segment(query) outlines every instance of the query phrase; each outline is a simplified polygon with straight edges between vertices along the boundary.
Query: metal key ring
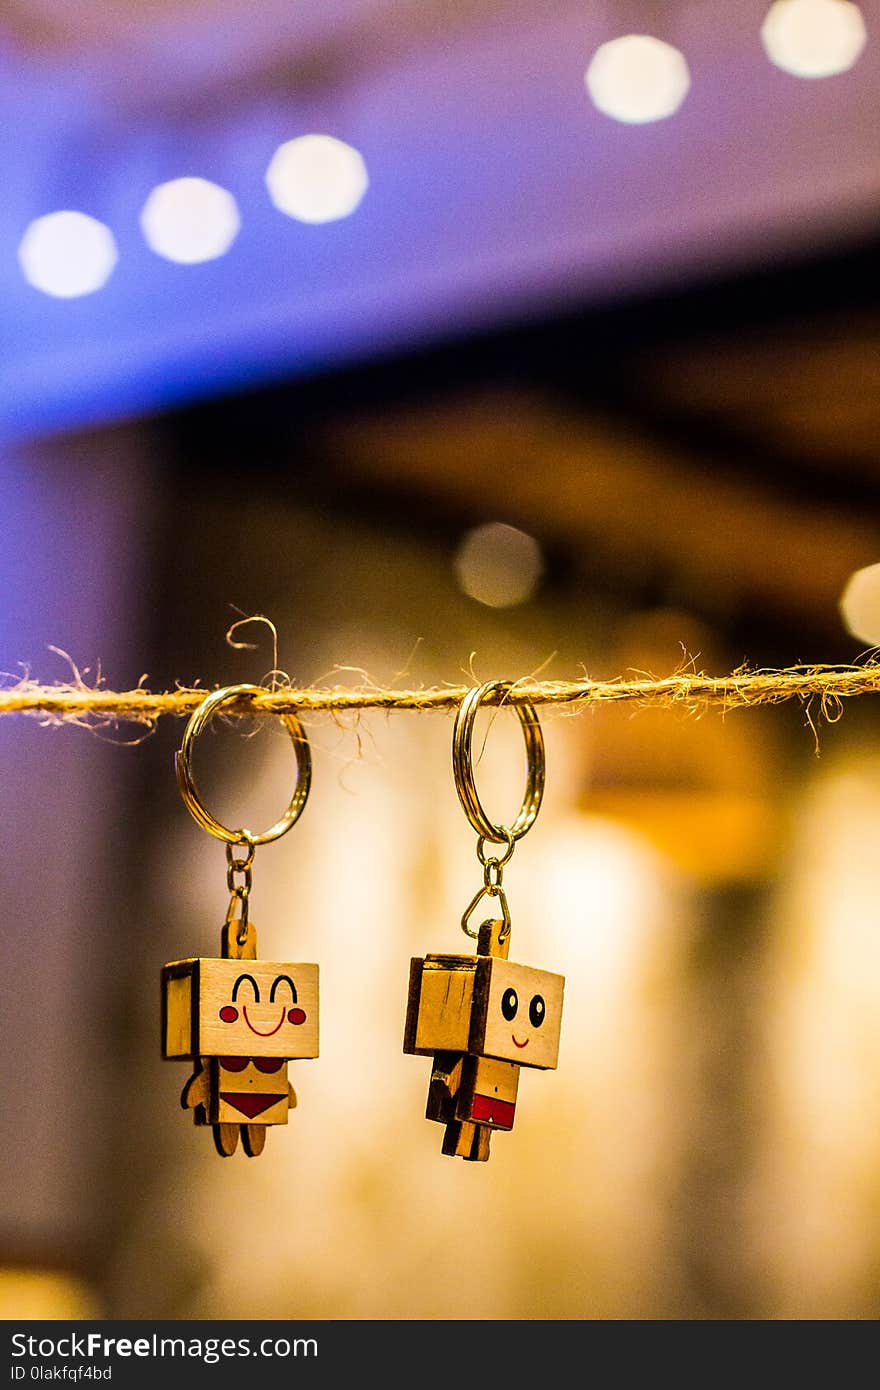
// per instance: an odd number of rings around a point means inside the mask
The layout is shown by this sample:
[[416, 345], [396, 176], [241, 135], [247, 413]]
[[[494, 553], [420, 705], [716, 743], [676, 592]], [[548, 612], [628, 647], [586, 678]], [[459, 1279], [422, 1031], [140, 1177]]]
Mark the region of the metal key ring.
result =
[[311, 755], [308, 739], [297, 715], [291, 711], [279, 715], [289, 732], [294, 746], [297, 765], [297, 780], [293, 796], [283, 816], [260, 835], [242, 829], [232, 830], [220, 823], [204, 806], [197, 791], [192, 766], [193, 744], [217, 709], [225, 703], [245, 697], [252, 699], [268, 693], [262, 686], [238, 684], [216, 690], [207, 696], [192, 714], [185, 729], [180, 749], [175, 755], [175, 766], [178, 788], [187, 807], [200, 826], [214, 836], [228, 844], [260, 845], [276, 840], [290, 829], [302, 813], [309, 793], [311, 780]]
[[519, 703], [513, 706], [521, 724], [526, 749], [527, 767], [527, 783], [521, 807], [515, 821], [509, 827], [493, 823], [483, 808], [477, 791], [472, 760], [472, 739], [474, 722], [481, 703], [491, 694], [505, 695], [512, 689], [512, 682], [491, 681], [469, 690], [458, 710], [453, 735], [453, 769], [458, 796], [470, 823], [482, 839], [511, 845], [523, 835], [535, 821], [542, 801], [545, 777], [544, 740], [537, 714], [531, 702]]

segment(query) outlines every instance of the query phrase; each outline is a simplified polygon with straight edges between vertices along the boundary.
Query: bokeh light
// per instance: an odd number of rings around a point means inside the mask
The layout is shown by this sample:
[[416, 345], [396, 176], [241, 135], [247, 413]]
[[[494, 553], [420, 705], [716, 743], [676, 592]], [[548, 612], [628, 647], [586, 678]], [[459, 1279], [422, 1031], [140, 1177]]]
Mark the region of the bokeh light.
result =
[[857, 570], [851, 575], [844, 588], [840, 601], [840, 612], [847, 631], [859, 640], [871, 646], [880, 646], [880, 562]]
[[240, 229], [240, 217], [236, 201], [230, 193], [218, 185], [199, 177], [183, 177], [163, 183], [152, 190], [143, 207], [140, 222], [147, 244], [159, 255], [177, 263], [194, 264], [214, 259], [228, 252]]
[[118, 258], [114, 237], [107, 226], [84, 213], [70, 210], [61, 210], [38, 218], [28, 225], [18, 249], [19, 262], [26, 280], [35, 288], [53, 297], [70, 298], [86, 295], [100, 289], [112, 274]]
[[543, 572], [543, 559], [540, 546], [533, 537], [506, 523], [491, 522], [475, 527], [464, 536], [455, 555], [454, 566], [460, 586], [465, 593], [484, 605], [495, 608], [516, 606], [532, 598]]
[[367, 191], [369, 181], [364, 159], [356, 149], [335, 137], [322, 134], [307, 134], [284, 143], [275, 151], [266, 173], [266, 182], [272, 202], [281, 212], [303, 222], [321, 223], [344, 218], [356, 210]]
[[95, 1293], [83, 1279], [65, 1270], [19, 1267], [0, 1267], [0, 1319], [15, 1321], [80, 1321], [98, 1318], [102, 1313]]
[[690, 77], [686, 60], [680, 51], [663, 41], [648, 35], [626, 35], [600, 45], [586, 69], [585, 84], [592, 101], [599, 110], [616, 120], [627, 123], [644, 123], [665, 119], [678, 110], [690, 87]]
[[864, 21], [859, 7], [850, 0], [775, 0], [768, 12], [761, 30], [761, 37], [767, 55], [775, 65], [793, 75], [805, 78], [818, 78], [845, 72], [855, 63], [865, 45], [866, 33]]

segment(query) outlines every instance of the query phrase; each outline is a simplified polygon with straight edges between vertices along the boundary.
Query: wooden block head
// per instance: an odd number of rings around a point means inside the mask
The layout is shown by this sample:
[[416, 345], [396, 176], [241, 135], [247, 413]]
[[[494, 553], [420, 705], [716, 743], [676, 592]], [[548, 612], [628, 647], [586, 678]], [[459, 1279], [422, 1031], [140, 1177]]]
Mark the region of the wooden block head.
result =
[[466, 1053], [544, 1069], [557, 1067], [564, 986], [564, 977], [493, 956], [457, 956], [433, 955], [412, 959], [403, 1052], [425, 1055], [446, 1051]]
[[319, 1035], [319, 984], [317, 964], [210, 958], [198, 958], [168, 963], [162, 971], [163, 1053], [165, 1058], [218, 1057], [317, 1058]]
[[469, 1051], [474, 1054], [543, 1069], [552, 1069], [557, 1067], [565, 977], [495, 957], [483, 957], [478, 964]]

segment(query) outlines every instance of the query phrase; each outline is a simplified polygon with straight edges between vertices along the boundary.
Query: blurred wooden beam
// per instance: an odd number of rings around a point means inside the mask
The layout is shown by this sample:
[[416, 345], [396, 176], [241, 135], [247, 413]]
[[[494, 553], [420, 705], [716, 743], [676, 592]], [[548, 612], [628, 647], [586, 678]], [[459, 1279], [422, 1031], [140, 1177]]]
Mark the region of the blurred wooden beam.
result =
[[699, 420], [767, 441], [771, 448], [847, 475], [856, 467], [860, 477], [880, 479], [880, 318], [874, 313], [855, 314], [833, 314], [794, 326], [781, 321], [769, 331], [737, 332], [733, 340], [706, 338], [682, 348], [668, 343], [659, 354], [639, 358], [636, 367], [640, 389], [655, 408], [671, 407], [679, 417]]
[[323, 443], [340, 479], [381, 488], [397, 498], [456, 508], [475, 520], [500, 519], [532, 531], [539, 539], [589, 551], [594, 546], [641, 571], [648, 563], [679, 574], [693, 590], [711, 586], [721, 599], [768, 606], [778, 614], [808, 615], [821, 626], [836, 624], [838, 599], [851, 571], [880, 559], [880, 516], [851, 514], [787, 496], [777, 487], [760, 485], [751, 474], [737, 477], [728, 466], [714, 473], [711, 458], [687, 455], [648, 438], [635, 420], [631, 428], [593, 414], [568, 412], [540, 395], [506, 390], [371, 413], [328, 425]]

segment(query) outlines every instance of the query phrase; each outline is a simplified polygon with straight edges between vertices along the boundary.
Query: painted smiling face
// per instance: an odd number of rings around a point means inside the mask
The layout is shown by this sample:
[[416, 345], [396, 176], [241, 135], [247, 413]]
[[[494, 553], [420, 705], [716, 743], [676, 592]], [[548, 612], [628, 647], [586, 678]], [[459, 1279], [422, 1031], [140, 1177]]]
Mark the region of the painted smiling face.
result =
[[493, 957], [489, 963], [485, 1008], [480, 1010], [481, 1036], [476, 1050], [481, 1055], [544, 1069], [555, 1068], [558, 1060], [564, 981], [561, 976]]
[[163, 977], [166, 1022], [164, 1052], [165, 1057], [280, 1058], [317, 1058], [319, 1045], [318, 966], [314, 964], [214, 958], [199, 958], [166, 965]]

